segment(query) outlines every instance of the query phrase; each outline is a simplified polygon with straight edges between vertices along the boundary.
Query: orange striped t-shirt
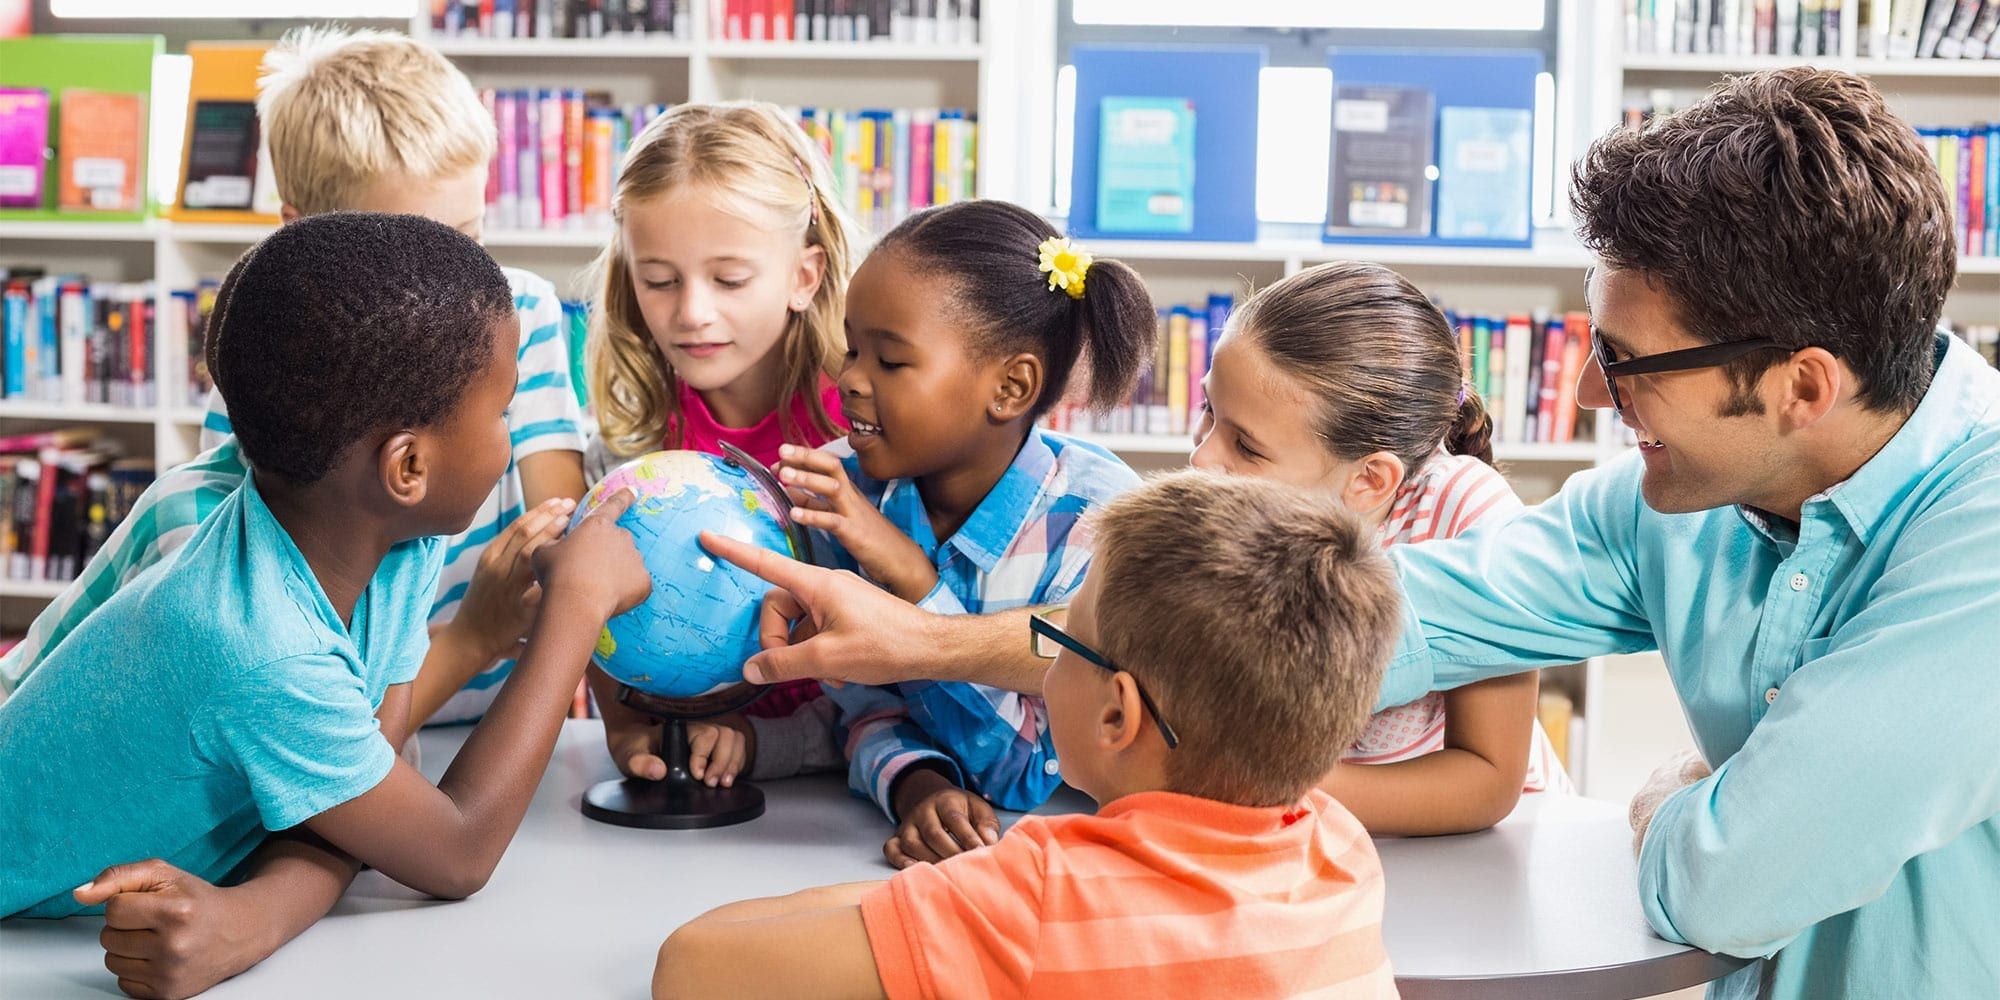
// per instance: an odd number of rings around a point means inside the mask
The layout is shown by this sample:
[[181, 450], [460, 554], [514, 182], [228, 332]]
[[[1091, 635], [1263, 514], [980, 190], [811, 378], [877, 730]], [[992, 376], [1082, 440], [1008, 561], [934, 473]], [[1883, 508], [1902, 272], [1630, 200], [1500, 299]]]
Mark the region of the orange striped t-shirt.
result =
[[1125, 796], [1092, 815], [1024, 816], [995, 846], [907, 869], [862, 899], [862, 914], [882, 982], [890, 998], [1007, 997], [1222, 996], [1362, 998], [1394, 997], [1397, 991], [1382, 938], [1384, 879], [1377, 853], [1358, 820], [1317, 788], [1295, 807], [1252, 808], [1160, 791]]

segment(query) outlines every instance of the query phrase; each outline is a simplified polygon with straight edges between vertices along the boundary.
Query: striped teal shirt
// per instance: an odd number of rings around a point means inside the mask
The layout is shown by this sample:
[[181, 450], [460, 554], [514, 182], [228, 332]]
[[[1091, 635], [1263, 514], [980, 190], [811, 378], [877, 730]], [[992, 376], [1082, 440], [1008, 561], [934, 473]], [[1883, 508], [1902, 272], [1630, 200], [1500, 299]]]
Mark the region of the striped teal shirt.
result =
[[1384, 687], [1383, 705], [1523, 668], [1651, 649], [1662, 652], [1700, 750], [1715, 773], [1667, 798], [1656, 812], [1639, 857], [1640, 902], [1660, 935], [1716, 952], [1761, 959], [1712, 987], [1712, 997], [2000, 997], [2000, 582], [2000, 375], [1963, 344], [1940, 336], [1937, 374], [1923, 401], [1891, 441], [1851, 477], [1806, 501], [1798, 526], [1736, 508], [1663, 516], [1642, 502], [1638, 456], [1576, 477], [1552, 500], [1471, 537], [1392, 549], [1410, 602], [1402, 645]]
[[[118, 588], [180, 546], [244, 478], [244, 466], [219, 395], [214, 394], [202, 433], [202, 454], [163, 475], [140, 497], [133, 509], [75, 581], [36, 618], [23, 641], [0, 659], [0, 694], [11, 692], [84, 617], [105, 602]], [[508, 411], [513, 453], [507, 470], [466, 531], [447, 540], [445, 564], [429, 614], [432, 624], [450, 620], [462, 601], [483, 548], [524, 512], [524, 496], [517, 463], [528, 455], [555, 450], [583, 451], [582, 415], [572, 386], [565, 328], [560, 302], [551, 283], [526, 271], [506, 267], [521, 322], [516, 396]], [[477, 676], [432, 717], [431, 722], [463, 721], [481, 716], [514, 663], [505, 659]]]

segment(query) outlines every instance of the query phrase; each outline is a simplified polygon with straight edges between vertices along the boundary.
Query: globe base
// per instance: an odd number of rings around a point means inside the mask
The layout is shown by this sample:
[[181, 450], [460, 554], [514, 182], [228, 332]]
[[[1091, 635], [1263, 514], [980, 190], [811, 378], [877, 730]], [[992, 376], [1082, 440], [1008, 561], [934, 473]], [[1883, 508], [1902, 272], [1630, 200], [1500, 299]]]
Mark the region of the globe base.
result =
[[667, 719], [662, 748], [668, 768], [667, 778], [657, 781], [632, 778], [608, 780], [594, 785], [584, 794], [580, 809], [587, 818], [613, 825], [650, 829], [704, 829], [744, 823], [760, 816], [766, 811], [763, 791], [745, 780], [728, 787], [711, 787], [693, 777], [688, 770], [687, 728], [680, 718]]

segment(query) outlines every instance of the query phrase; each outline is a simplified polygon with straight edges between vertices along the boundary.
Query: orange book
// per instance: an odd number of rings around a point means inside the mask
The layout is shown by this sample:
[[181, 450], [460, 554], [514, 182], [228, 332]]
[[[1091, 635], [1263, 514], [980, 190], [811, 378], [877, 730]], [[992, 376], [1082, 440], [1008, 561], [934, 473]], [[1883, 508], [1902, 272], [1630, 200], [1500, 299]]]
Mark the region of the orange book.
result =
[[1565, 338], [1555, 411], [1557, 425], [1555, 441], [1565, 443], [1574, 441], [1578, 414], [1577, 391], [1578, 381], [1590, 350], [1590, 330], [1588, 313], [1571, 311], [1564, 318]]
[[144, 177], [143, 160], [146, 127], [143, 95], [71, 89], [62, 91], [58, 110], [60, 122], [58, 143], [59, 207], [65, 210], [133, 212], [140, 209]]

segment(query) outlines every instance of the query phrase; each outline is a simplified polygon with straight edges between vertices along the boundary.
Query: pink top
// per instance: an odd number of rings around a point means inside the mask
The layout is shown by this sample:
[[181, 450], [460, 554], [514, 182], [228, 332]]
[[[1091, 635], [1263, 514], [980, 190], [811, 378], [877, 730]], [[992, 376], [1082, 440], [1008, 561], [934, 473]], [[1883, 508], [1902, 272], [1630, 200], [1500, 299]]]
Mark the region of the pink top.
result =
[[[1440, 453], [1431, 459], [1400, 489], [1378, 538], [1384, 547], [1455, 537], [1487, 519], [1505, 519], [1525, 508], [1499, 471], [1473, 457]], [[1434, 691], [1413, 702], [1376, 713], [1343, 757], [1347, 762], [1375, 764], [1407, 760], [1443, 749], [1445, 736], [1445, 695]], [[1524, 791], [1573, 791], [1569, 778], [1538, 720], [1534, 725]]]
[[728, 427], [719, 422], [697, 391], [683, 383], [680, 387], [681, 449], [722, 454], [721, 443], [726, 442], [739, 448], [767, 466], [773, 466], [778, 462], [780, 445], [791, 443], [816, 448], [844, 435], [847, 423], [841, 412], [838, 387], [831, 378], [822, 375], [820, 381], [821, 399], [829, 417], [842, 433], [828, 436], [816, 429], [808, 400], [799, 395], [791, 400], [790, 413], [799, 438], [788, 441], [784, 435], [784, 422], [776, 410], [749, 427]]
[[[683, 382], [680, 387], [682, 449], [721, 455], [723, 441], [736, 446], [768, 467], [778, 463], [780, 446], [788, 442], [816, 449], [841, 435], [825, 435], [816, 427], [808, 400], [801, 396], [792, 398], [790, 412], [798, 437], [787, 440], [783, 421], [775, 410], [750, 427], [728, 427], [719, 422], [698, 393]], [[748, 715], [769, 718], [787, 717], [804, 704], [822, 695], [816, 681], [798, 680], [775, 686], [743, 712]], [[820, 376], [821, 399], [831, 421], [844, 431], [847, 423], [841, 412], [838, 387], [830, 377]]]

